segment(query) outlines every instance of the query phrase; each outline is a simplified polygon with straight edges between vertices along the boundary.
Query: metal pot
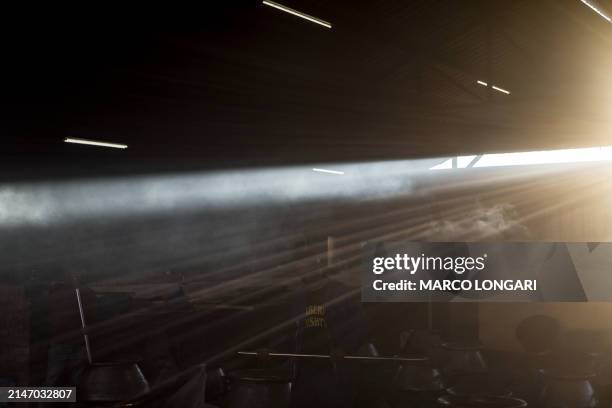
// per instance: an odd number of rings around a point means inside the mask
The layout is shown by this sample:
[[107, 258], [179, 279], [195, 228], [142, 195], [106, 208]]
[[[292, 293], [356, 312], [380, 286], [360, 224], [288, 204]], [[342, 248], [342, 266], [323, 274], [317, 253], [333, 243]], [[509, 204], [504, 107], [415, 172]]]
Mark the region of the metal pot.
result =
[[440, 406], [444, 406], [456, 408], [522, 408], [527, 407], [527, 403], [524, 401], [519, 399], [504, 397], [478, 396], [462, 396], [446, 395], [438, 398], [438, 403]]
[[292, 384], [290, 379], [281, 372], [261, 369], [251, 369], [233, 372], [229, 376], [229, 401], [228, 408], [288, 408], [290, 405]]
[[448, 394], [460, 396], [485, 396], [506, 397], [510, 397], [512, 394], [507, 383], [499, 373], [490, 371], [485, 373], [479, 373], [467, 374], [457, 377], [453, 386], [446, 390]]
[[456, 375], [461, 376], [467, 374], [477, 374], [486, 372], [488, 370], [488, 366], [481, 352], [482, 345], [478, 343], [469, 344], [459, 343], [444, 343], [443, 346], [447, 353], [447, 360], [444, 372], [451, 377]]
[[78, 389], [79, 391], [79, 400], [90, 402], [116, 402], [128, 400], [148, 391], [149, 391], [149, 385], [143, 374], [137, 364], [133, 363], [98, 363], [87, 366], [80, 378]]
[[208, 400], [214, 401], [222, 397], [225, 393], [227, 388], [226, 383], [227, 378], [224, 371], [220, 366], [214, 369], [207, 372], [206, 385], [206, 395]]
[[145, 408], [162, 406], [166, 407], [171, 406], [203, 406], [206, 398], [205, 392], [206, 374], [205, 364], [199, 364], [179, 374], [169, 378], [157, 384], [148, 392], [138, 395], [136, 398], [121, 402], [120, 404], [112, 404], [112, 408]]
[[441, 372], [436, 368], [431, 366], [431, 361], [427, 360], [422, 362], [404, 363], [398, 367], [396, 374], [393, 380], [393, 388], [388, 394], [388, 398], [394, 407], [403, 407], [408, 406], [422, 408], [435, 406], [437, 398], [444, 393], [445, 387]]
[[558, 339], [560, 331], [560, 325], [558, 320], [546, 315], [534, 315], [526, 318], [519, 323], [515, 331], [517, 339], [525, 351], [531, 355], [536, 355], [544, 352], [548, 352], [554, 348]]
[[581, 374], [569, 374], [552, 371], [544, 371], [545, 385], [542, 395], [541, 406], [545, 408], [591, 408], [597, 406], [597, 400], [594, 389], [590, 381], [593, 376]]
[[395, 388], [403, 391], [418, 392], [436, 392], [444, 390], [445, 387], [441, 372], [436, 368], [432, 367], [428, 361], [423, 363], [403, 364], [399, 367], [393, 383]]

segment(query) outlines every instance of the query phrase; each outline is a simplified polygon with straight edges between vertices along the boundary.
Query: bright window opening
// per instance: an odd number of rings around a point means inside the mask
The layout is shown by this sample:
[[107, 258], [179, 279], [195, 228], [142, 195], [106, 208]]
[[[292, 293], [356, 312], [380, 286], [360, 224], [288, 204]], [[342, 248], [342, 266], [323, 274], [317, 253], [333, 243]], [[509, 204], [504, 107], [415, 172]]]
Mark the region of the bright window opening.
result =
[[540, 151], [510, 153], [488, 154], [480, 156], [460, 156], [448, 159], [437, 165], [430, 168], [430, 170], [437, 170], [459, 168], [477, 168], [492, 167], [515, 166], [550, 164], [577, 163], [583, 162], [612, 161], [612, 146], [606, 146], [602, 147]]

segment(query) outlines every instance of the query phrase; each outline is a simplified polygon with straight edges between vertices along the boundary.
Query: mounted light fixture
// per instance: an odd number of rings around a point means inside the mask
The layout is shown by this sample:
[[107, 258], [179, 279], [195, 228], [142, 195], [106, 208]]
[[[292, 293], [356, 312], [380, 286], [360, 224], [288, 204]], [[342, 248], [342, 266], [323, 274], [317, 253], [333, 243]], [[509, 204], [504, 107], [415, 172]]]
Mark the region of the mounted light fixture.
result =
[[503, 93], [507, 95], [510, 95], [511, 92], [502, 88], [498, 87], [493, 85], [492, 88], [493, 89], [499, 92]]
[[589, 2], [585, 0], [580, 0], [580, 1], [591, 9], [600, 16], [610, 23], [612, 22], [612, 19], [592, 4]]
[[331, 23], [315, 17], [309, 15], [288, 7], [272, 1], [268, 0], [263, 0], [263, 4], [302, 18], [312, 22], [323, 26], [327, 28], [332, 28]]
[[69, 143], [89, 145], [97, 146], [114, 148], [123, 149], [127, 149], [128, 146], [124, 144], [111, 143], [107, 142], [76, 138], [65, 138], [64, 141], [65, 143]]
[[[509, 95], [511, 94], [511, 92], [507, 90], [494, 85], [491, 85], [491, 88], [496, 91]], [[477, 80], [476, 83], [479, 85], [486, 87], [487, 87], [490, 85], [486, 82], [481, 80]]]

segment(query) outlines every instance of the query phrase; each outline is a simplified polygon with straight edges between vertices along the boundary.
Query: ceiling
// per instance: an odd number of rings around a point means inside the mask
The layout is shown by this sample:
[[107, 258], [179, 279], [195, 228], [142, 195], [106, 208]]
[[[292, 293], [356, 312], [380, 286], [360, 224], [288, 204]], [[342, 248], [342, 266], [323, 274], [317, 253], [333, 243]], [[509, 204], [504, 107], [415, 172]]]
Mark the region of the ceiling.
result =
[[[5, 76], [5, 118], [0, 125], [5, 144], [2, 152], [3, 178], [49, 176], [31, 164], [57, 169], [65, 176], [87, 172], [171, 170], [180, 167], [224, 167], [311, 162], [375, 160], [612, 144], [612, 26], [577, 0], [375, 0], [364, 2], [337, 0], [283, 0], [283, 4], [331, 22], [334, 28], [328, 29], [253, 1], [238, 0], [178, 10], [145, 8], [122, 9], [40, 10], [35, 19], [25, 10], [3, 51], [8, 72]], [[126, 143], [130, 148], [120, 151], [61, 143], [66, 136]], [[510, 96], [476, 84], [479, 79], [511, 91]], [[612, 13], [612, 0], [598, 0], [599, 7]]]

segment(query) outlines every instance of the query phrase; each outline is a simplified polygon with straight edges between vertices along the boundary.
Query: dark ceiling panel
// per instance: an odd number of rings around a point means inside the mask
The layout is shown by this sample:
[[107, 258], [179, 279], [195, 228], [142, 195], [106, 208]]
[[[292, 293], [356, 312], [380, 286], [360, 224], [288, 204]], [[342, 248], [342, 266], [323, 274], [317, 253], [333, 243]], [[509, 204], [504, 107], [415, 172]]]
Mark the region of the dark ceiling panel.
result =
[[[2, 151], [3, 164], [43, 163], [73, 169], [83, 162], [102, 168], [143, 164], [166, 167], [187, 163], [197, 166], [224, 166], [421, 157], [500, 151], [611, 144], [612, 27], [577, 0], [530, 0], [400, 1], [382, 0], [367, 2], [288, 0], [285, 4], [333, 22], [331, 31], [253, 1], [229, 1], [177, 13], [167, 10], [146, 15], [140, 10], [107, 11], [91, 10], [74, 19], [48, 19], [47, 24], [32, 24], [6, 50], [10, 76], [5, 98], [7, 118], [0, 126], [7, 147]], [[69, 136], [129, 143], [128, 151], [117, 152], [66, 145], [60, 141]], [[509, 97], [477, 86], [479, 78], [513, 91]], [[95, 22], [92, 13], [101, 13], [103, 23]], [[603, 7], [610, 7], [609, 1], [600, 1]]]

